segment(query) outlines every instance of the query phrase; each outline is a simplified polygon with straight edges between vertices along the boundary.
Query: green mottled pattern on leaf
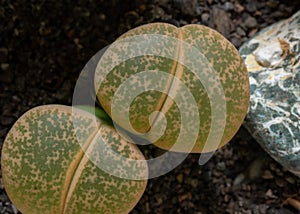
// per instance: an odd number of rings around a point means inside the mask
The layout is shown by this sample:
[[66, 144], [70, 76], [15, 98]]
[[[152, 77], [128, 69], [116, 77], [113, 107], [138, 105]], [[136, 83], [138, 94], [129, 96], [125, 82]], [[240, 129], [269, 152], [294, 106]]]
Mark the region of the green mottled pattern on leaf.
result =
[[[227, 39], [217, 32], [205, 26], [193, 25], [189, 25], [182, 27], [183, 40], [188, 43], [196, 47], [207, 59], [210, 64], [218, 74], [218, 76], [223, 86], [226, 102], [226, 124], [222, 141], [220, 146], [222, 146], [230, 140], [238, 130], [243, 121], [247, 111], [249, 102], [249, 82], [247, 70], [241, 57], [236, 49]], [[195, 96], [198, 101], [201, 124], [201, 130], [197, 141], [202, 144], [204, 143], [210, 127], [209, 125], [211, 120], [209, 104], [207, 97], [203, 92], [203, 88], [199, 87], [198, 95]], [[195, 94], [197, 90], [196, 88], [198, 84], [196, 83], [192, 90]], [[215, 84], [212, 80], [210, 83], [213, 87]], [[188, 60], [189, 56], [182, 55]], [[188, 76], [192, 74], [184, 74]], [[191, 82], [195, 84], [195, 80]]]
[[[113, 68], [102, 83], [100, 88], [98, 88], [100, 79], [103, 78], [103, 74], [102, 70], [107, 68], [106, 64], [111, 64], [114, 58], [108, 57], [104, 54], [100, 70], [96, 70], [95, 83], [97, 94], [101, 99], [99, 99], [102, 106], [111, 117], [111, 102], [119, 85], [123, 83], [127, 79], [142, 71], [155, 70], [161, 71], [173, 74], [175, 73], [174, 60], [159, 56], [165, 51], [168, 51], [170, 55], [177, 56], [176, 48], [177, 44], [172, 41], [165, 43], [165, 41], [158, 41], [154, 44], [150, 42], [145, 44], [144, 46], [139, 46], [139, 44], [131, 44], [134, 46], [129, 50], [134, 50], [135, 53], [142, 53], [148, 50], [151, 50], [158, 54], [149, 56], [142, 56], [129, 59]], [[133, 127], [140, 132], [145, 132], [149, 131], [150, 127], [148, 120], [149, 115], [153, 112], [160, 110], [166, 96], [160, 92], [156, 91], [148, 91], [147, 93], [143, 93], [136, 97], [136, 100], [132, 104], [130, 112], [130, 121]], [[176, 38], [177, 28], [172, 25], [164, 25], [150, 24], [142, 26], [138, 29], [129, 31], [119, 39], [141, 34], [154, 34], [169, 35]], [[160, 84], [159, 82], [134, 82], [133, 78], [132, 84], [132, 88], [127, 91], [122, 91], [122, 96], [127, 97], [131, 90], [147, 84], [151, 85]], [[162, 81], [164, 88], [168, 89], [171, 84], [170, 79]], [[113, 56], [118, 57], [123, 54], [123, 49], [120, 48], [119, 52]], [[176, 47], [171, 49], [165, 49], [161, 47]], [[133, 53], [125, 53], [129, 55]]]
[[[79, 167], [83, 169], [80, 176], [78, 176], [76, 184], [77, 184], [72, 195], [69, 200], [66, 213], [124, 213], [128, 213], [133, 207], [141, 196], [145, 188], [146, 181], [135, 181], [118, 178], [107, 174], [97, 168], [97, 166], [91, 162], [85, 157]], [[103, 149], [111, 151], [110, 149], [124, 157], [136, 160], [141, 159], [142, 155], [135, 145], [125, 142], [110, 126], [104, 125], [100, 127], [99, 134], [103, 138], [107, 139], [109, 145]], [[114, 171], [119, 171], [119, 176], [121, 172], [130, 173], [138, 175], [140, 173], [146, 173], [144, 163], [134, 170], [130, 168], [130, 165], [128, 170], [120, 163], [116, 161], [111, 163], [108, 167], [109, 170]], [[101, 162], [101, 157], [106, 158], [111, 158], [118, 159], [112, 154], [105, 155], [96, 148], [98, 144], [93, 144], [89, 147], [93, 147], [90, 154], [94, 157], [98, 157]], [[95, 159], [96, 163], [101, 163], [96, 160]], [[119, 163], [118, 165], [114, 165], [114, 163]], [[101, 212], [99, 211], [99, 207], [101, 207]]]
[[[47, 213], [51, 214], [56, 213], [127, 213], [137, 202], [145, 189], [146, 181], [134, 181], [117, 178], [104, 172], [91, 162], [84, 153], [78, 141], [85, 142], [84, 146], [88, 149], [90, 142], [96, 135], [97, 129], [95, 129], [95, 116], [81, 110], [72, 111], [71, 107], [56, 105], [49, 105], [34, 108], [24, 114], [14, 125], [6, 137], [2, 151], [2, 168], [3, 182], [6, 190], [11, 200], [24, 214]], [[134, 158], [143, 158], [140, 152], [135, 147], [130, 144], [130, 148], [127, 155]], [[74, 128], [72, 119], [76, 120], [80, 127]], [[117, 146], [122, 146], [129, 144], [122, 140]], [[113, 128], [107, 126], [113, 134], [115, 132]], [[123, 192], [118, 191], [122, 188]], [[99, 120], [100, 127], [102, 126]]]
[[[226, 106], [226, 123], [224, 133], [220, 143], [220, 147], [227, 143], [237, 131], [242, 123], [248, 109], [249, 97], [249, 83], [247, 71], [242, 59], [234, 46], [219, 33], [207, 27], [199, 25], [187, 25], [181, 28], [177, 28], [173, 25], [162, 23], [153, 23], [136, 28], [122, 35], [117, 41], [139, 35], [146, 35], [155, 34], [177, 39], [177, 42], [171, 39], [168, 45], [168, 40], [149, 42], [149, 47], [145, 47], [145, 43], [141, 42], [131, 43], [132, 47], [123, 47], [115, 50], [112, 57], [104, 54], [102, 60], [98, 65], [95, 76], [95, 88], [97, 92], [97, 96], [106, 112], [111, 115], [112, 101], [118, 88], [126, 81], [134, 75], [140, 72], [152, 70], [161, 71], [175, 76], [188, 87], [198, 105], [198, 112], [200, 116], [200, 129], [197, 141], [192, 151], [196, 153], [203, 152], [203, 148], [211, 128], [211, 110], [210, 101], [206, 89], [213, 93], [222, 94], [218, 87], [215, 76], [213, 76], [208, 71], [212, 70], [216, 71], [217, 79], [221, 82], [225, 96]], [[165, 117], [168, 123], [164, 135], [153, 144], [164, 149], [170, 149], [174, 144], [181, 128], [181, 118], [179, 110], [175, 103], [170, 97], [165, 94], [155, 91], [146, 91], [137, 97], [132, 103], [130, 107], [130, 121], [133, 127], [139, 132], [148, 132], [153, 124], [149, 124], [149, 117], [153, 111], [160, 111], [165, 114]], [[174, 82], [162, 78], [160, 81], [152, 82], [146, 84], [163, 85], [180, 100], [188, 102], [180, 87], [173, 84]], [[119, 64], [110, 71], [106, 68], [116, 60], [125, 55], [131, 56], [133, 51], [139, 53], [148, 48], [152, 48], [155, 56], [151, 56], [146, 55], [132, 58]], [[189, 49], [184, 49], [179, 41], [181, 40], [197, 49], [201, 53], [201, 57], [193, 54]], [[201, 70], [202, 75], [200, 79], [205, 79], [208, 88], [204, 88], [202, 83], [188, 68]], [[121, 112], [112, 119], [126, 130], [129, 126], [123, 125], [124, 116]], [[117, 99], [126, 99], [135, 87], [134, 86], [123, 91], [118, 95]], [[170, 150], [182, 152], [187, 152], [185, 143]], [[134, 82], [137, 87], [142, 91], [146, 81], [138, 81]], [[174, 56], [174, 60], [162, 57], [163, 53], [168, 53], [168, 56]], [[193, 118], [193, 112], [180, 112], [189, 116]], [[211, 103], [216, 106], [222, 114], [222, 108], [218, 108], [219, 103]], [[221, 119], [215, 123], [220, 125], [220, 130], [222, 126]], [[157, 122], [159, 118], [157, 114], [153, 121]], [[213, 150], [206, 148], [205, 152]], [[103, 81], [100, 87], [98, 86], [103, 79]], [[192, 124], [189, 129], [193, 128]], [[107, 76], [104, 75], [108, 72]]]

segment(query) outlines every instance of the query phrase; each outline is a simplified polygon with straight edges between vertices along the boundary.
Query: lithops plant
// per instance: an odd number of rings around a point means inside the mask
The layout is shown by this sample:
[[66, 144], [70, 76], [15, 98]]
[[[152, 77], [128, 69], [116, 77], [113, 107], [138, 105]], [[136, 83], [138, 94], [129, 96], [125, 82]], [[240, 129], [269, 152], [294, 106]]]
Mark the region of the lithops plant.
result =
[[[67, 106], [57, 105], [47, 105], [31, 109], [19, 118], [7, 135], [2, 151], [2, 170], [3, 182], [7, 193], [12, 202], [22, 213], [27, 214], [47, 213], [51, 214], [58, 213], [62, 214], [89, 213], [128, 213], [138, 201], [143, 193], [146, 186], [147, 180], [131, 180], [113, 176], [105, 172], [89, 160], [88, 155], [92, 153], [100, 135], [107, 140], [107, 144], [116, 152], [132, 159], [144, 160], [143, 156], [136, 146], [121, 139], [114, 129], [85, 111], [73, 109]], [[141, 164], [140, 167], [129, 172], [147, 177], [147, 165]], [[123, 170], [116, 166], [115, 170]]]
[[248, 68], [251, 89], [250, 106], [244, 125], [265, 150], [276, 160], [296, 175], [300, 176], [300, 54], [300, 10], [292, 17], [269, 26], [261, 31], [255, 36], [240, 47], [240, 52], [245, 61]]
[[[243, 61], [235, 47], [219, 33], [207, 27], [199, 25], [187, 25], [180, 28], [164, 23], [152, 23], [135, 28], [124, 34], [109, 47], [99, 62], [95, 74], [95, 89], [99, 100], [102, 106], [115, 122], [128, 131], [138, 134], [163, 149], [180, 152], [210, 152], [226, 144], [234, 135], [242, 123], [248, 108], [249, 96], [249, 83], [247, 71]], [[189, 121], [194, 121], [195, 118], [199, 117], [200, 126], [193, 122], [183, 125], [182, 120], [184, 116]], [[185, 139], [175, 146], [176, 139], [186, 133]], [[165, 129], [164, 133], [153, 134], [152, 129], [155, 125], [158, 132]], [[132, 98], [132, 94], [136, 95], [129, 106], [126, 101]], [[188, 145], [192, 139], [196, 141], [192, 146]], [[196, 138], [189, 137], [196, 132]], [[191, 103], [196, 102], [196, 109]], [[128, 110], [129, 114], [125, 114]]]
[[[3, 182], [10, 199], [24, 214], [47, 213], [73, 214], [78, 213], [128, 213], [138, 201], [144, 190], [153, 166], [161, 168], [164, 160], [156, 165], [148, 165], [137, 146], [128, 142], [132, 140], [129, 136], [138, 141], [149, 141], [161, 148], [184, 153], [192, 152], [196, 153], [213, 151], [227, 143], [237, 131], [243, 120], [248, 107], [249, 95], [249, 83], [245, 65], [237, 50], [220, 34], [210, 28], [198, 25], [188, 25], [180, 28], [167, 24], [155, 23], [142, 26], [125, 33], [105, 51], [96, 68], [94, 79], [94, 87], [98, 98], [103, 108], [111, 118], [120, 132], [104, 121], [110, 121], [105, 114], [102, 120], [85, 111], [61, 105], [50, 105], [37, 107], [25, 113], [14, 125], [6, 137], [2, 151], [2, 168]], [[103, 112], [94, 112], [93, 108], [83, 108], [101, 117]]]

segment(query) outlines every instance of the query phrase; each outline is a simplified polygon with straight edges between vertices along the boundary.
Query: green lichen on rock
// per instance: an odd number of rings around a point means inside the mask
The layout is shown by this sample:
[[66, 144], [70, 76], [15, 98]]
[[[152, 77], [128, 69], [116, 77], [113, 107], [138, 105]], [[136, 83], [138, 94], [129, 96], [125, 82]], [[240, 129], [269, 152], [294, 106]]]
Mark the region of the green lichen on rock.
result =
[[[15, 206], [25, 214], [46, 213], [120, 213], [128, 213], [138, 201], [144, 191], [147, 181], [145, 180], [129, 180], [116, 177], [105, 172], [92, 162], [85, 153], [88, 150], [92, 140], [96, 137], [99, 129], [105, 129], [112, 133], [117, 133], [112, 127], [104, 125], [91, 114], [80, 110], [72, 110], [72, 107], [57, 105], [48, 105], [34, 108], [24, 114], [14, 125], [6, 137], [2, 151], [2, 161], [1, 159], [3, 181], [6, 191]], [[130, 144], [123, 140], [117, 142], [113, 142], [116, 148], [127, 146], [127, 156], [133, 159], [145, 159], [135, 145]], [[138, 168], [142, 171], [136, 171], [136, 173], [147, 174], [147, 169], [144, 164], [144, 168]], [[74, 127], [74, 120], [78, 126], [79, 123], [81, 127]]]

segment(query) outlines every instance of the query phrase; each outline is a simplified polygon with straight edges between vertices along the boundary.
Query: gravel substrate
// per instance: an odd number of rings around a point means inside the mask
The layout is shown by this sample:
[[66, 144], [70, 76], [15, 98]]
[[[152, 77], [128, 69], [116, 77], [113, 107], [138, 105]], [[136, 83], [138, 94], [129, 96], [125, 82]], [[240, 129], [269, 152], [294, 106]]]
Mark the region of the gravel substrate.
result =
[[[237, 48], [245, 41], [261, 29], [279, 20], [289, 17], [300, 8], [300, 1], [269, 0], [271, 1], [239, 0], [170, 0], [152, 1], [148, 0], [74, 1], [69, 0], [59, 1], [46, 0], [42, 1], [8, 0], [0, 0], [0, 9], [0, 142], [1, 147], [8, 131], [19, 116], [32, 107], [44, 104], [56, 103], [71, 105], [72, 93], [77, 77], [87, 61], [99, 50], [115, 40], [119, 35], [136, 26], [152, 22], [167, 22], [179, 26], [191, 23], [202, 24], [209, 26], [219, 31], [231, 41]], [[131, 213], [192, 213], [196, 214], [205, 213], [248, 213], [256, 214], [263, 213], [282, 214], [299, 213], [289, 198], [300, 200], [300, 179], [288, 172], [268, 156], [242, 127], [233, 140], [226, 146], [218, 151], [210, 161], [204, 166], [199, 166], [197, 162], [199, 155], [191, 155], [179, 166], [174, 170], [166, 175], [150, 180], [143, 196]], [[18, 213], [16, 209], [10, 202], [0, 182], [0, 213]]]

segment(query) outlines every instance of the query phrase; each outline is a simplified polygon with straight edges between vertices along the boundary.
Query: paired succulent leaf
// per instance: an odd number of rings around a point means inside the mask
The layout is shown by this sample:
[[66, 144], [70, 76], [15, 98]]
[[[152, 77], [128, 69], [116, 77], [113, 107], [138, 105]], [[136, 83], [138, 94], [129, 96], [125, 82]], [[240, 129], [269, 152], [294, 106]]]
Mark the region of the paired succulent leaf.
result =
[[[116, 136], [116, 131], [111, 127], [102, 123], [91, 114], [81, 110], [75, 110], [68, 106], [54, 105], [47, 105], [34, 108], [24, 114], [14, 125], [6, 137], [2, 152], [2, 173], [4, 185], [11, 200], [24, 214], [47, 213], [67, 213], [128, 213], [137, 203], [144, 191], [147, 180], [128, 180], [113, 176], [105, 172], [92, 162], [86, 153], [93, 146], [92, 141], [98, 141], [97, 136]], [[136, 146], [119, 138], [106, 138], [109, 144], [114, 145], [114, 151], [133, 159], [144, 160], [143, 156]], [[134, 173], [147, 175], [147, 165], [142, 166]], [[116, 143], [109, 140], [117, 139]]]
[[[166, 119], [167, 123], [165, 132], [154, 144], [163, 149], [181, 152], [189, 152], [186, 143], [173, 147], [182, 129], [187, 128], [191, 133], [196, 124], [190, 124], [189, 127], [182, 127], [182, 115], [190, 113], [189, 117], [193, 118], [199, 115], [200, 123], [200, 130], [198, 130], [197, 141], [193, 147], [192, 153], [208, 152], [214, 149], [209, 147], [203, 148], [211, 131], [217, 128], [211, 126], [212, 114], [225, 113], [225, 129], [221, 137], [221, 142], [216, 142], [220, 139], [211, 137], [210, 143], [217, 144], [221, 147], [231, 139], [242, 123], [248, 108], [249, 98], [249, 84], [247, 71], [242, 59], [234, 46], [219, 33], [207, 27], [199, 25], [187, 25], [181, 28], [177, 28], [171, 24], [155, 23], [142, 26], [129, 31], [121, 36], [106, 52], [99, 63], [95, 75], [95, 87], [99, 101], [104, 109], [116, 123], [131, 132], [147, 133], [162, 120]], [[126, 120], [124, 114], [118, 114], [112, 115], [114, 108], [122, 108], [118, 112], [127, 112], [126, 106], [120, 101], [118, 106], [114, 105], [115, 100], [127, 99], [139, 89], [140, 93], [131, 103], [129, 111], [129, 118], [132, 130]], [[173, 76], [187, 86], [197, 104], [197, 112], [193, 112], [191, 102], [186, 99], [187, 95], [182, 86], [175, 82]], [[145, 72], [156, 73], [163, 72], [173, 77], [168, 78], [161, 74], [161, 78], [153, 79], [136, 77]], [[183, 113], [173, 98], [183, 102], [186, 107]], [[215, 95], [223, 96], [223, 102], [212, 101]], [[158, 87], [162, 91], [152, 90], [147, 90], [149, 85]], [[216, 122], [221, 130], [224, 121], [220, 120]], [[158, 111], [162, 112], [166, 116], [162, 118]], [[129, 87], [121, 87], [125, 82]], [[216, 108], [212, 112], [212, 104]]]
[[[198, 153], [212, 151], [214, 146], [203, 147], [207, 141], [221, 147], [231, 139], [243, 121], [248, 107], [249, 97], [249, 83], [246, 68], [237, 50], [222, 35], [207, 27], [196, 25], [188, 25], [180, 28], [167, 24], [157, 23], [142, 26], [125, 33], [105, 52], [98, 65], [95, 75], [95, 88], [102, 107], [114, 121], [125, 130], [122, 138], [111, 125], [111, 119], [99, 108], [95, 113], [101, 120], [86, 111], [94, 113], [94, 109], [82, 107], [85, 111], [59, 105], [50, 105], [37, 107], [25, 113], [14, 125], [7, 135], [2, 151], [2, 175], [5, 188], [11, 200], [24, 214], [47, 213], [73, 214], [78, 213], [128, 213], [139, 200], [145, 189], [148, 170], [145, 162], [134, 161], [145, 159], [137, 147], [123, 139], [137, 132], [146, 133], [146, 138], [161, 148], [174, 151]], [[210, 136], [214, 131], [221, 129], [221, 138]], [[153, 127], [159, 132], [163, 130], [163, 135], [151, 135]], [[194, 132], [196, 144], [189, 148]], [[174, 147], [177, 137], [185, 139]], [[200, 120], [200, 125], [193, 122], [195, 117]], [[132, 98], [129, 107], [125, 101]], [[226, 115], [219, 118], [214, 115]], [[115, 46], [120, 41], [122, 46]], [[115, 106], [117, 113], [113, 114]], [[215, 97], [222, 97], [218, 101]], [[138, 178], [136, 180], [125, 178]], [[129, 114], [127, 119], [127, 109]]]

